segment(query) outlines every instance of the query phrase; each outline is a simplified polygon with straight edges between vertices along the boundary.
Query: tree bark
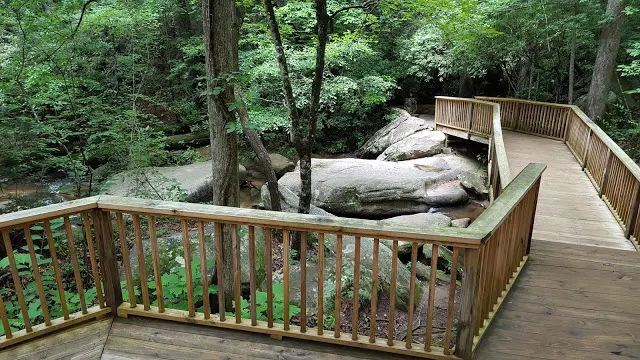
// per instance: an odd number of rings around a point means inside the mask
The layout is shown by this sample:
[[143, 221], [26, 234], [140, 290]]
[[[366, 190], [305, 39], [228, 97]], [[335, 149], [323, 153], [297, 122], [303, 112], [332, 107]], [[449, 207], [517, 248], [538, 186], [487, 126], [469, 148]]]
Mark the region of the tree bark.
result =
[[[278, 180], [274, 170], [268, 153], [257, 131], [249, 128], [249, 115], [245, 106], [243, 104], [239, 109], [239, 117], [243, 132], [252, 149], [255, 153], [263, 173], [266, 178], [270, 196], [271, 210], [277, 211], [281, 211], [280, 195], [278, 185]], [[236, 97], [239, 102], [242, 97], [241, 89], [236, 88]]]
[[[238, 40], [235, 34], [236, 21], [235, 0], [202, 0], [203, 18], [203, 34], [205, 49], [205, 65], [208, 93], [207, 97], [212, 161], [212, 182], [213, 188], [212, 201], [214, 205], [239, 207], [237, 140], [235, 133], [227, 131], [227, 124], [235, 122], [234, 113], [228, 109], [228, 105], [235, 102], [234, 86], [225, 80], [219, 80], [238, 72]], [[227, 311], [232, 310], [234, 268], [233, 264], [232, 229], [230, 225], [224, 225], [222, 233], [223, 278], [225, 305]], [[212, 93], [215, 88], [223, 89], [217, 96]]]
[[625, 15], [623, 11], [627, 4], [627, 0], [608, 0], [607, 8], [605, 13], [611, 20], [602, 27], [599, 39], [599, 43], [590, 86], [587, 98], [587, 111], [589, 116], [594, 120], [601, 119], [605, 112], [606, 108], [606, 101], [611, 84], [611, 80], [615, 70], [617, 57], [624, 23]]
[[570, 51], [569, 69], [568, 90], [568, 104], [572, 104], [573, 102], [574, 83], [575, 73], [575, 66], [576, 44], [576, 31], [575, 26], [572, 30], [571, 38]]

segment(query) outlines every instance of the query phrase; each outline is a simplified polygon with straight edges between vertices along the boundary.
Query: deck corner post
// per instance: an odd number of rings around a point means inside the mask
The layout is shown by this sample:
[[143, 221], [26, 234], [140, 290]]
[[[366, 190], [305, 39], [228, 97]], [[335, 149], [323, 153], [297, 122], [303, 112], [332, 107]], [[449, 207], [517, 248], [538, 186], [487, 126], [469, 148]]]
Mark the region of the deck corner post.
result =
[[117, 312], [118, 308], [123, 301], [123, 297], [120, 282], [118, 263], [116, 257], [116, 248], [113, 236], [113, 228], [109, 212], [98, 209], [92, 212], [92, 216], [94, 220], [94, 224], [98, 247], [100, 265], [101, 269], [101, 276], [104, 288], [105, 296], [106, 306], [111, 308], [112, 315], [117, 316]]
[[462, 296], [460, 310], [460, 319], [456, 338], [455, 355], [466, 360], [471, 360], [473, 356], [474, 340], [475, 334], [478, 327], [477, 320], [478, 311], [480, 272], [480, 249], [464, 249], [464, 267], [462, 277]]

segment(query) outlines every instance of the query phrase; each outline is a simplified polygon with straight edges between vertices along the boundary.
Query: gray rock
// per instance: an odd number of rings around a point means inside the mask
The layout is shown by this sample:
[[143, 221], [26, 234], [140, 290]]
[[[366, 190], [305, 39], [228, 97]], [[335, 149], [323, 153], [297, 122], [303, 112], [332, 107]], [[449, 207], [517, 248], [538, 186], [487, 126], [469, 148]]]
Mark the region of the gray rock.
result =
[[486, 179], [482, 175], [478, 173], [468, 172], [464, 172], [458, 175], [458, 177], [462, 186], [466, 189], [478, 195], [484, 196], [488, 195], [488, 188], [486, 184]]
[[463, 218], [459, 219], [455, 219], [451, 221], [451, 225], [452, 227], [461, 228], [467, 228], [470, 224], [471, 221], [470, 218]]
[[423, 264], [424, 263], [418, 262], [417, 261], [416, 268], [416, 275], [417, 279], [425, 281], [429, 281], [431, 272], [431, 267]]
[[276, 175], [279, 178], [286, 173], [294, 170], [295, 164], [291, 160], [284, 156], [280, 154], [274, 153], [270, 153], [272, 154], [268, 154], [273, 168]]
[[241, 164], [239, 164], [238, 175], [239, 183], [242, 183], [246, 181], [248, 172], [245, 166]]
[[[151, 167], [136, 171], [127, 171], [111, 176], [102, 187], [100, 193], [119, 196], [127, 196], [152, 199], [173, 200], [186, 200], [190, 202], [211, 201], [213, 189], [211, 185], [212, 169], [211, 160], [182, 166], [162, 167]], [[239, 164], [239, 177], [244, 173], [246, 179], [246, 168]], [[239, 181], [245, 181], [241, 177]]]
[[418, 109], [417, 99], [412, 97], [410, 98], [405, 98], [404, 103], [404, 110], [405, 110], [411, 114], [416, 114]]
[[[419, 213], [417, 214], [399, 216], [380, 221], [386, 223], [392, 223], [404, 225], [408, 225], [410, 227], [420, 228], [431, 227], [447, 227], [451, 226], [451, 219], [445, 215], [440, 213]], [[412, 244], [411, 242], [399, 241], [398, 252], [401, 255], [405, 255], [411, 253]], [[393, 242], [390, 240], [383, 240], [383, 244], [389, 248], [393, 248]]]
[[[426, 212], [432, 207], [445, 206], [461, 203], [467, 200], [467, 195], [457, 180], [457, 176], [464, 171], [476, 171], [483, 166], [474, 160], [453, 154], [447, 155], [440, 154], [429, 158], [417, 159], [399, 162], [355, 159], [312, 159], [312, 204], [336, 215], [350, 217], [380, 218]], [[300, 190], [299, 170], [285, 174], [278, 183], [288, 188], [297, 195]]]
[[445, 139], [445, 134], [439, 131], [424, 130], [415, 133], [389, 146], [384, 152], [377, 157], [377, 160], [392, 161], [399, 161], [427, 157], [440, 153], [444, 147]]
[[375, 133], [357, 152], [358, 157], [365, 158], [374, 158], [381, 154], [385, 149], [397, 142], [419, 131], [426, 130], [429, 128], [428, 124], [425, 120], [412, 116], [404, 110], [398, 109], [393, 109], [400, 115], [396, 119]]

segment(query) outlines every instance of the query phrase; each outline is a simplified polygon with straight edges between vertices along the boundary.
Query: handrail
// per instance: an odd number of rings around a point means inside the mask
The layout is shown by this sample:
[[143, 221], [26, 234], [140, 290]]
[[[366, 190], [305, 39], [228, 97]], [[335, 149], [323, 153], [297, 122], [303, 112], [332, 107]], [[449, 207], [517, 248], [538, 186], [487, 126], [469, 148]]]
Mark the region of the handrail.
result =
[[500, 105], [495, 103], [476, 99], [436, 96], [436, 114], [435, 119], [436, 129], [453, 136], [489, 143], [489, 174], [490, 196], [492, 200], [498, 197], [511, 180], [511, 175], [502, 132]]

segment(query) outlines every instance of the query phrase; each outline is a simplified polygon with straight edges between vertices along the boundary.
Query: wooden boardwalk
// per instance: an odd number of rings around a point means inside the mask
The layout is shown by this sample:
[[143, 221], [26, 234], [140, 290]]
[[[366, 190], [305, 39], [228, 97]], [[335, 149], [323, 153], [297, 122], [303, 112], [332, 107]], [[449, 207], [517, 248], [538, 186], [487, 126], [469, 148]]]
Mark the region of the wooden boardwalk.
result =
[[532, 244], [529, 260], [479, 346], [476, 359], [640, 359], [640, 257], [632, 245], [625, 237], [618, 224], [564, 144], [558, 141], [505, 131], [505, 141], [512, 173], [518, 173], [528, 162], [543, 162], [549, 166], [542, 178]]
[[[531, 251], [528, 261], [477, 348], [475, 359], [640, 359], [640, 255], [636, 252], [572, 155], [562, 142], [506, 131], [504, 135], [512, 174], [516, 174], [529, 162], [545, 162], [549, 167], [542, 177]], [[109, 318], [87, 323], [0, 351], [0, 359], [240, 359], [396, 359], [408, 357], [333, 345], [288, 339], [277, 341], [265, 335], [144, 318]]]

